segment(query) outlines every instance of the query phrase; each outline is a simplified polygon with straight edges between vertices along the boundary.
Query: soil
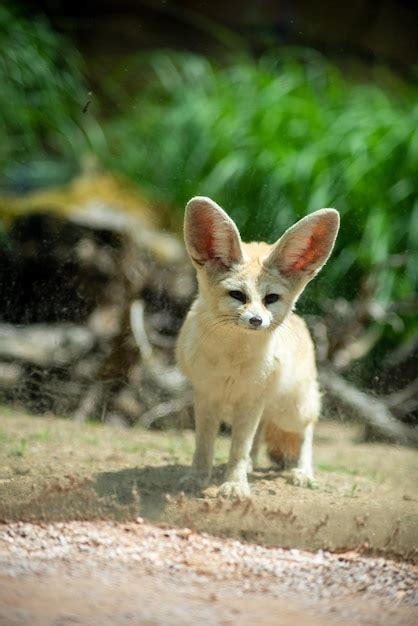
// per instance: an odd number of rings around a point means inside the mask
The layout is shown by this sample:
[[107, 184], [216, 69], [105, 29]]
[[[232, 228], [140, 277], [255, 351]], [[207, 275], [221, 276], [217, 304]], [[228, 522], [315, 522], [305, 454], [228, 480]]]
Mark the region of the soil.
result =
[[[357, 426], [325, 421], [318, 426], [315, 444], [317, 489], [302, 489], [286, 483], [286, 473], [276, 471], [264, 458], [251, 477], [253, 498], [241, 502], [216, 499], [214, 485], [201, 497], [181, 493], [178, 485], [190, 462], [193, 449], [193, 432], [151, 431], [22, 415], [1, 409], [0, 442], [0, 624], [104, 624], [262, 624], [295, 623], [315, 624], [413, 624], [418, 622], [417, 570], [418, 504], [417, 474], [418, 456], [415, 450], [360, 442]], [[217, 445], [215, 483], [220, 481], [228, 449], [228, 436], [221, 436]]]

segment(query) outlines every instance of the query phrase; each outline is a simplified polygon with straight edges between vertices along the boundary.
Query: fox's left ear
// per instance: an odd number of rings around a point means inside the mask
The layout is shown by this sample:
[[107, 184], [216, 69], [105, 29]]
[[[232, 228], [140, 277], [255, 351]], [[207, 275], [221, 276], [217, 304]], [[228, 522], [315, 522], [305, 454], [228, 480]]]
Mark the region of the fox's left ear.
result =
[[339, 228], [339, 213], [334, 209], [327, 208], [319, 210], [303, 218], [285, 232], [278, 241], [265, 262], [265, 266], [274, 266], [284, 276], [292, 281], [306, 283], [315, 276], [326, 262], [332, 251]]

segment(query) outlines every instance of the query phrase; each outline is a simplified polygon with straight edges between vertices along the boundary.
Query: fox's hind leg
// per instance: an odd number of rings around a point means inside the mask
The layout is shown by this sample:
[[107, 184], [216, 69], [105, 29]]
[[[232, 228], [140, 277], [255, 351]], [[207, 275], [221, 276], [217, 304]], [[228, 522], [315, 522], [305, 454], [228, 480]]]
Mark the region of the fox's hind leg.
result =
[[302, 444], [302, 434], [282, 430], [274, 423], [270, 421], [265, 424], [264, 433], [268, 455], [280, 469], [286, 469], [297, 466]]
[[313, 432], [313, 422], [307, 426], [302, 434], [284, 431], [271, 422], [267, 422], [265, 429], [265, 437], [268, 453], [271, 459], [277, 464], [280, 469], [291, 469], [290, 480], [291, 483], [299, 486], [309, 486], [314, 484], [314, 478], [312, 456]]

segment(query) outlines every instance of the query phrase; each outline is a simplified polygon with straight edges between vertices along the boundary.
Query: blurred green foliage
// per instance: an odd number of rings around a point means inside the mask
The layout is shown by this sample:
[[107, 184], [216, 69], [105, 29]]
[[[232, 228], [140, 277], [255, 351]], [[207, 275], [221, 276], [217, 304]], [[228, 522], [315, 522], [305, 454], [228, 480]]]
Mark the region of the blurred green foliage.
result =
[[[316, 290], [315, 297], [355, 296], [362, 280], [377, 263], [381, 266], [378, 276], [377, 299], [384, 305], [395, 300], [412, 299], [416, 292], [418, 235], [418, 103], [416, 88], [398, 101], [377, 86], [351, 84], [317, 54], [300, 51], [299, 55], [266, 56], [258, 61], [246, 58], [227, 67], [217, 67], [206, 58], [166, 52], [156, 53], [147, 60], [140, 58], [135, 74], [145, 85], [119, 117], [108, 124], [107, 135], [112, 151], [106, 160], [109, 166], [123, 171], [155, 197], [181, 208], [192, 195], [210, 195], [233, 216], [245, 238], [273, 240], [298, 218], [315, 209], [334, 205], [341, 212], [342, 226], [335, 254]], [[406, 264], [384, 265], [390, 255], [407, 251]]]
[[[274, 240], [295, 220], [320, 207], [334, 206], [341, 211], [342, 226], [333, 260], [309, 291], [315, 301], [341, 296], [355, 298], [365, 277], [378, 265], [376, 299], [386, 308], [392, 303], [416, 298], [418, 235], [418, 88], [412, 86], [397, 98], [375, 85], [352, 84], [315, 52], [298, 50], [264, 57], [258, 60], [243, 55], [224, 68], [200, 56], [170, 52], [157, 52], [132, 58], [124, 65], [122, 74], [103, 80], [101, 99], [113, 113], [99, 124], [90, 108], [85, 114], [89, 95], [83, 79], [83, 61], [73, 47], [41, 20], [26, 20], [0, 5], [0, 184], [17, 190], [61, 180], [76, 172], [87, 149], [95, 153], [100, 163], [133, 179], [149, 196], [180, 212], [192, 195], [210, 195], [232, 215], [246, 240], [257, 239]], [[395, 330], [388, 328], [385, 337], [393, 343], [412, 334], [417, 328], [416, 318], [404, 312]], [[407, 253], [405, 263], [386, 263], [390, 255]]]
[[[21, 189], [63, 180], [76, 170], [80, 153], [89, 143], [87, 136], [85, 120], [81, 119], [83, 106], [87, 98], [87, 92], [84, 88], [82, 70], [83, 65], [81, 57], [71, 44], [50, 28], [48, 24], [40, 19], [26, 19], [4, 5], [0, 5], [0, 182], [5, 188]], [[97, 124], [89, 120], [89, 129]]]

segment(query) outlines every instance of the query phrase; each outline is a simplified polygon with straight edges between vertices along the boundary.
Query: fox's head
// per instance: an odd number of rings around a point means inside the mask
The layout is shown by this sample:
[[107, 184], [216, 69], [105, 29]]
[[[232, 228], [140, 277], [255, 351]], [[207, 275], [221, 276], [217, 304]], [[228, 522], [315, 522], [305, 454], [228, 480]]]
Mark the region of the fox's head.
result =
[[303, 218], [285, 232], [275, 244], [257, 243], [243, 243], [236, 225], [221, 207], [208, 197], [194, 197], [188, 202], [185, 213], [184, 232], [186, 246], [191, 259], [197, 270], [200, 294], [211, 313], [227, 324], [231, 324], [252, 331], [276, 328], [283, 322], [306, 285], [320, 270], [331, 254], [339, 227], [339, 213], [333, 209], [322, 209]]

